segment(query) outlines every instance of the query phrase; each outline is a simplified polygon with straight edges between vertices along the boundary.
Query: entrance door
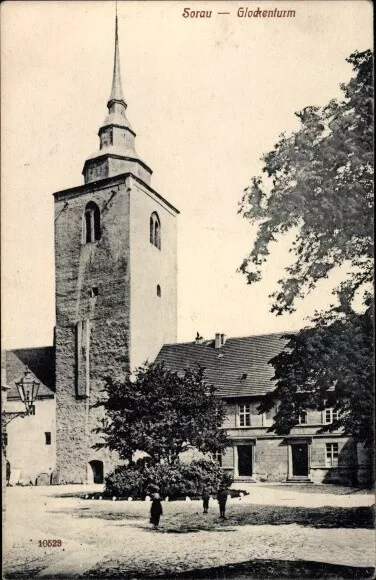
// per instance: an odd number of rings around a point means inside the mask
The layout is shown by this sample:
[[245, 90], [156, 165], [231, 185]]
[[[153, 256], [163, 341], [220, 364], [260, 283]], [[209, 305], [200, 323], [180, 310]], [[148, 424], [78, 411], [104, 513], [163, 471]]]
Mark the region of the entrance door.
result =
[[252, 476], [253, 469], [252, 460], [253, 455], [252, 450], [252, 445], [237, 445], [238, 461], [238, 477], [245, 476]]
[[103, 475], [103, 462], [98, 460], [94, 460], [89, 462], [89, 483], [99, 484], [103, 483], [104, 478]]
[[308, 443], [296, 443], [291, 445], [292, 457], [292, 476], [308, 476], [309, 471], [308, 460]]

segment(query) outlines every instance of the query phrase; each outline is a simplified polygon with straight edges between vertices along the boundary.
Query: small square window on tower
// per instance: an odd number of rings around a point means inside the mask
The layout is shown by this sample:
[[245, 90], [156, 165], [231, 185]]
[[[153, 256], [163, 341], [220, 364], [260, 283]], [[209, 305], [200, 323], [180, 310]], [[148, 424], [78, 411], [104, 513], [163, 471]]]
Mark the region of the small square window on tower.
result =
[[45, 444], [47, 445], [51, 445], [51, 432], [45, 432]]
[[97, 297], [99, 295], [99, 291], [98, 287], [92, 287], [89, 291], [89, 296], [92, 298]]

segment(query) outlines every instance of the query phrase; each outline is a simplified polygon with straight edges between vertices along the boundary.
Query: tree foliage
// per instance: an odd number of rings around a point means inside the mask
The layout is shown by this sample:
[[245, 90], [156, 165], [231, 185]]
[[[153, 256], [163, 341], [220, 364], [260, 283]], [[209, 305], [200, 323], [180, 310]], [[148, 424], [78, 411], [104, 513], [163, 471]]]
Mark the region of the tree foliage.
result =
[[275, 367], [276, 390], [265, 397], [260, 408], [261, 412], [269, 411], [274, 405], [276, 400], [281, 401], [277, 411], [272, 429], [279, 434], [287, 434], [297, 422], [302, 410], [332, 408], [338, 412], [338, 419], [323, 428], [321, 432], [343, 429], [346, 434], [351, 435], [367, 446], [372, 445], [374, 434], [374, 414], [373, 329], [373, 312], [370, 306], [363, 315], [354, 313], [346, 318], [329, 322], [322, 318], [315, 327], [305, 329], [296, 335], [288, 336], [287, 348], [270, 361]]
[[138, 368], [134, 383], [128, 378], [124, 383], [107, 378], [104, 387], [105, 397], [95, 405], [105, 407], [108, 420], [97, 431], [103, 436], [103, 441], [97, 444], [96, 448], [105, 447], [118, 452], [121, 459], [131, 461], [136, 451], [141, 451], [149, 455], [152, 462], [157, 463], [163, 460], [170, 464], [174, 463], [182, 452], [194, 447], [204, 453], [213, 453], [224, 449], [227, 441], [225, 433], [221, 428], [225, 415], [225, 408], [221, 399], [217, 397], [215, 388], [204, 380], [204, 368], [188, 369], [182, 374], [169, 371], [163, 364], [151, 364]]
[[373, 83], [372, 75], [373, 63], [371, 50], [360, 53], [356, 52], [349, 57], [348, 62], [352, 64], [357, 75], [345, 85], [340, 85], [345, 96], [341, 101], [333, 100], [325, 107], [309, 106], [296, 114], [300, 121], [300, 128], [290, 136], [282, 135], [272, 151], [263, 156], [263, 171], [268, 178], [255, 177], [244, 193], [239, 212], [252, 223], [257, 223], [259, 227], [254, 247], [239, 269], [245, 273], [250, 283], [261, 280], [262, 266], [269, 254], [271, 244], [278, 236], [292, 230], [298, 232], [290, 250], [294, 257], [294, 264], [287, 269], [287, 276], [279, 282], [279, 289], [273, 294], [274, 302], [272, 310], [279, 314], [293, 311], [295, 298], [305, 296], [307, 292], [313, 289], [320, 278], [326, 277], [333, 267], [348, 262], [354, 267], [351, 277], [340, 291], [345, 291], [350, 300], [359, 286], [372, 280], [373, 262]]
[[[278, 399], [279, 405], [272, 429], [281, 434], [288, 433], [298, 420], [299, 413], [306, 408], [331, 406], [340, 413], [338, 420], [327, 426], [327, 431], [341, 428], [348, 434], [369, 445], [373, 439], [373, 300], [367, 287], [373, 279], [373, 58], [371, 51], [353, 53], [348, 59], [356, 75], [346, 84], [341, 85], [343, 100], [331, 100], [324, 108], [310, 106], [297, 113], [301, 127], [290, 136], [282, 135], [272, 151], [263, 156], [265, 178], [255, 177], [244, 193], [240, 210], [245, 218], [259, 226], [254, 247], [240, 267], [250, 284], [261, 279], [263, 263], [268, 259], [271, 244], [282, 234], [291, 231], [297, 234], [290, 248], [294, 260], [273, 296], [272, 310], [278, 315], [294, 311], [296, 298], [303, 297], [336, 266], [346, 264], [350, 266], [348, 276], [336, 289], [339, 304], [325, 313], [317, 314], [312, 328], [306, 328], [295, 336], [288, 336], [288, 347], [271, 361], [275, 369], [276, 389], [265, 398], [260, 411], [270, 410]], [[361, 288], [363, 296], [363, 313], [354, 312], [354, 297]]]

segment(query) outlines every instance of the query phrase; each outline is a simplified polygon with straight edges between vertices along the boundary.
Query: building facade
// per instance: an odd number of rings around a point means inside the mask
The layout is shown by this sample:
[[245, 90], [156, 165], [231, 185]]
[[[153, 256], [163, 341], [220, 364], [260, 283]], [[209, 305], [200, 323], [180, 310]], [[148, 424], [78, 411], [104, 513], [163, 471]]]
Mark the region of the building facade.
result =
[[3, 404], [7, 414], [6, 421], [14, 413], [25, 413], [25, 407], [20, 397], [16, 384], [24, 377], [25, 368], [30, 370], [30, 379], [39, 383], [38, 395], [34, 403], [30, 416], [22, 417], [16, 416], [9, 421], [6, 426], [4, 446], [6, 457], [10, 467], [10, 484], [36, 485], [39, 476], [45, 483], [50, 483], [56, 466], [56, 412], [55, 387], [54, 352], [53, 346], [44, 348], [22, 349], [4, 352], [2, 374], [2, 385], [7, 385], [6, 399]]
[[281, 333], [228, 339], [222, 334], [217, 334], [214, 340], [199, 340], [195, 342], [163, 346], [156, 362], [164, 363], [167, 368], [175, 372], [182, 372], [187, 368], [193, 368], [198, 364], [204, 368], [207, 381], [216, 386], [218, 394], [225, 401], [227, 414], [223, 427], [227, 432], [231, 445], [218, 458], [223, 469], [229, 471], [236, 481], [310, 482], [319, 483], [365, 484], [370, 482], [372, 469], [369, 455], [362, 445], [357, 445], [354, 440], [339, 431], [320, 433], [323, 427], [333, 422], [336, 413], [330, 408], [320, 411], [307, 409], [299, 418], [299, 423], [293, 428], [288, 436], [278, 436], [269, 429], [273, 423], [274, 409], [267, 413], [259, 414], [258, 408], [264, 396], [275, 388], [273, 379], [274, 369], [268, 362], [284, 348], [286, 340]]

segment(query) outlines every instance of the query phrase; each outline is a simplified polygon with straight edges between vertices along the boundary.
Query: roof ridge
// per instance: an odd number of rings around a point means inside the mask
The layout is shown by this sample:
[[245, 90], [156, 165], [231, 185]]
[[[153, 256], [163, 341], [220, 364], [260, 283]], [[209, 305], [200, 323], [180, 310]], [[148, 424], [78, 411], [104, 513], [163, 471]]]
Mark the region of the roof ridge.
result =
[[[226, 338], [226, 342], [233, 340], [238, 340], [255, 338], [262, 337], [282, 336], [287, 334], [294, 334], [299, 331], [289, 330], [291, 331], [285, 331], [268, 333], [256, 334], [244, 336], [229, 336]], [[200, 345], [205, 344], [210, 342], [214, 342], [215, 338], [211, 338], [207, 339], [203, 339], [201, 342], [189, 341], [170, 343], [165, 343], [162, 348], [166, 346], [192, 345], [197, 344], [195, 345]]]

